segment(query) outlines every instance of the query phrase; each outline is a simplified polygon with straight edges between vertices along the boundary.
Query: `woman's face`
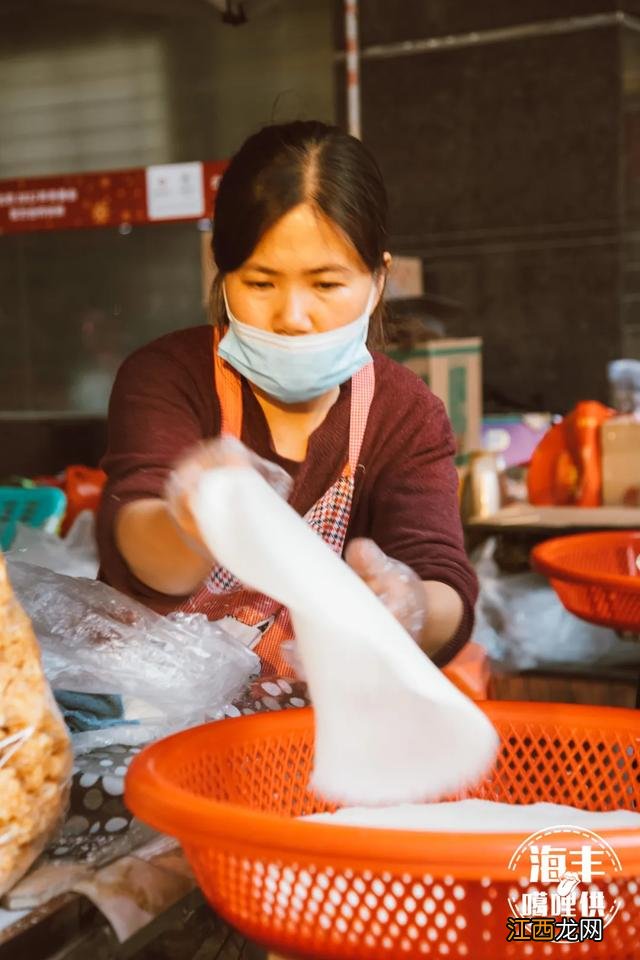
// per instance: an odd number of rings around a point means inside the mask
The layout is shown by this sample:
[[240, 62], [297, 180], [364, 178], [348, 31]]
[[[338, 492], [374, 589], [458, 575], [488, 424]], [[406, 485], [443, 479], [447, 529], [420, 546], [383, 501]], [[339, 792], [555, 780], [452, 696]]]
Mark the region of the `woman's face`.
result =
[[225, 287], [230, 309], [240, 322], [277, 334], [298, 335], [327, 332], [355, 321], [364, 311], [374, 283], [377, 291], [371, 311], [375, 308], [383, 287], [384, 275], [374, 278], [349, 240], [335, 224], [307, 204], [301, 204], [290, 211], [265, 233], [246, 262], [237, 270], [225, 275]]

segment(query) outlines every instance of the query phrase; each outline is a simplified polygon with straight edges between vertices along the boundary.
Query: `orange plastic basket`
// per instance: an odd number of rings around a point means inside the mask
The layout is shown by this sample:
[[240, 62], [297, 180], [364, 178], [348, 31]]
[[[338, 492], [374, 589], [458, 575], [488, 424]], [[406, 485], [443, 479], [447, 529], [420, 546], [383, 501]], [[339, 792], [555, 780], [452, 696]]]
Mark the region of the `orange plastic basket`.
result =
[[620, 630], [640, 632], [640, 531], [623, 531], [583, 534], [549, 540], [534, 548], [531, 561], [536, 570], [548, 578], [563, 604], [570, 612], [590, 622]]
[[[313, 712], [308, 708], [221, 721], [175, 735], [146, 749], [133, 761], [126, 782], [126, 802], [138, 817], [180, 840], [203, 890], [215, 909], [244, 935], [288, 957], [349, 958], [367, 960], [438, 957], [496, 960], [500, 958], [585, 956], [613, 960], [638, 960], [640, 923], [640, 830], [599, 831], [619, 855], [623, 871], [598, 884], [623, 900], [621, 912], [605, 930], [604, 942], [552, 944], [507, 942], [508, 898], [530, 890], [529, 877], [518, 880], [508, 868], [511, 857], [524, 838], [521, 834], [446, 834], [364, 829], [300, 821], [292, 818], [331, 809], [307, 788], [313, 760]], [[492, 772], [468, 795], [511, 803], [554, 802], [595, 810], [640, 807], [640, 713], [623, 709], [529, 703], [485, 702], [482, 706], [499, 731], [502, 747]]]

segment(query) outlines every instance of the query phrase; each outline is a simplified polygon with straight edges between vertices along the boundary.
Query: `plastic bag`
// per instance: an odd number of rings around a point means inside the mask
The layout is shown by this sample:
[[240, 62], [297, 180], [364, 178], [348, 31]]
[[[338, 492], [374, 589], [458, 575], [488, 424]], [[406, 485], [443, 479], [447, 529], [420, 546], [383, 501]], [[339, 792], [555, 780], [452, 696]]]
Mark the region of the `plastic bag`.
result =
[[10, 551], [6, 554], [11, 561], [15, 560], [41, 567], [69, 576], [92, 578], [97, 576], [99, 564], [97, 546], [95, 535], [95, 515], [89, 511], [85, 511], [77, 517], [66, 538], [62, 539], [57, 535], [21, 524], [17, 524], [17, 532]]
[[619, 359], [608, 364], [608, 375], [611, 401], [612, 405], [619, 413], [640, 415], [640, 361], [633, 359]]
[[70, 740], [43, 673], [38, 646], [32, 627], [13, 595], [4, 559], [0, 553], [0, 896], [12, 887], [38, 857], [52, 833], [56, 830], [66, 809], [73, 761]]
[[43, 651], [44, 670], [54, 690], [74, 691], [84, 695], [113, 695], [122, 699], [122, 715], [118, 724], [74, 734], [74, 748], [79, 751], [115, 743], [140, 743], [206, 720], [242, 690], [251, 675], [259, 672], [259, 659], [241, 642], [202, 615], [162, 617], [101, 582], [67, 577], [17, 561], [9, 565], [16, 592], [31, 619]]
[[493, 663], [508, 671], [515, 671], [555, 665], [588, 664], [615, 665], [640, 663], [640, 643], [622, 639], [612, 630], [590, 624], [574, 616], [564, 608], [553, 589], [543, 577], [533, 573], [504, 574], [499, 571], [492, 558], [494, 542], [489, 540], [475, 560], [480, 583], [480, 594], [476, 609], [476, 622], [473, 639], [485, 648]]

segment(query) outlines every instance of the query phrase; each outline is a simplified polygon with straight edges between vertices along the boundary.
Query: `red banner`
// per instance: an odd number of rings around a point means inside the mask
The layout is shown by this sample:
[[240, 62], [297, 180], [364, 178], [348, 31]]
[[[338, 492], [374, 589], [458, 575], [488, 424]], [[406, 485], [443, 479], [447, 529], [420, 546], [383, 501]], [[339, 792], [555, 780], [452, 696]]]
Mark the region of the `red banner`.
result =
[[215, 162], [174, 164], [120, 171], [0, 181], [0, 235], [77, 228], [94, 228], [176, 221], [198, 220], [211, 217], [217, 188], [227, 162]]

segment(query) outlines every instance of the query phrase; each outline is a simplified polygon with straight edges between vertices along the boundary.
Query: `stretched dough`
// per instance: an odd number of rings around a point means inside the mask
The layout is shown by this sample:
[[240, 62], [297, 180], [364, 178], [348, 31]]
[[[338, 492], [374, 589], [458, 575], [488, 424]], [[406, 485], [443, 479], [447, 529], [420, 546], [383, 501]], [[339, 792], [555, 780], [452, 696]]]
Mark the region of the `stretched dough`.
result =
[[333, 813], [316, 814], [301, 818], [310, 821], [371, 828], [398, 829], [424, 832], [519, 833], [527, 834], [560, 825], [586, 827], [596, 831], [617, 828], [634, 827], [640, 830], [640, 813], [624, 810], [597, 812], [549, 803], [538, 803], [527, 805], [502, 803], [479, 799], [468, 799], [459, 801], [417, 805], [407, 804], [374, 809], [362, 807], [344, 808]]
[[326, 798], [344, 803], [372, 805], [435, 799], [478, 780], [494, 759], [499, 737], [483, 712], [444, 677], [373, 593], [256, 471], [242, 467], [227, 467], [204, 473], [191, 504], [203, 537], [216, 560], [248, 586], [270, 596], [289, 608], [316, 718], [316, 748], [312, 786]]

